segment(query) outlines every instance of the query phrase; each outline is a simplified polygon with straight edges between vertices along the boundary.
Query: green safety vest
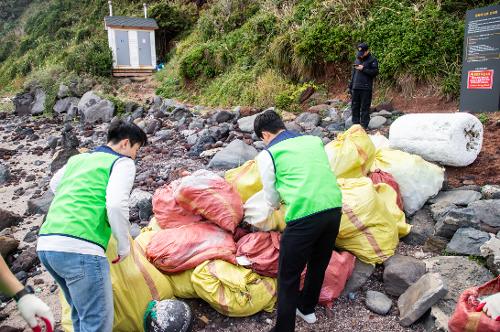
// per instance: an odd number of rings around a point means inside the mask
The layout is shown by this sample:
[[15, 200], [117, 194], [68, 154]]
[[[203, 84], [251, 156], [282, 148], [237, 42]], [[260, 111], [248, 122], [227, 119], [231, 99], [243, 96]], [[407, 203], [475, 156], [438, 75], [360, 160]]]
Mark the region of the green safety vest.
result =
[[118, 154], [108, 147], [103, 146], [90, 153], [85, 153], [74, 156], [68, 160], [64, 174], [57, 188], [56, 193], [48, 212], [46, 219], [39, 232], [39, 236], [56, 235], [67, 236], [87, 241], [96, 244], [106, 250], [111, 234], [111, 228], [108, 221], [106, 206], [106, 190], [113, 165], [122, 155]]
[[337, 184], [336, 177], [330, 167], [324, 148], [323, 143], [319, 137], [306, 135], [300, 137], [285, 130], [273, 140], [268, 148], [274, 162], [276, 181], [276, 189], [287, 207], [285, 221], [288, 222], [309, 216], [326, 210], [342, 207], [342, 194]]

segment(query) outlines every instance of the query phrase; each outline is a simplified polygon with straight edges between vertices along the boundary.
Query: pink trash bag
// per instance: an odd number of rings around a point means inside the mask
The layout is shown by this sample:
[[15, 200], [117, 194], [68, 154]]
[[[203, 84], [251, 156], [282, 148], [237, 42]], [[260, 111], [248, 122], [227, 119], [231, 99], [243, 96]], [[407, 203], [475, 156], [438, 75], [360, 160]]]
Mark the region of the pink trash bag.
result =
[[279, 254], [279, 250], [281, 234], [278, 232], [257, 232], [253, 233], [250, 233], [242, 237], [237, 243], [237, 253], [236, 251], [237, 260], [241, 265], [250, 264], [248, 267], [260, 275], [271, 277], [277, 277], [278, 272]]

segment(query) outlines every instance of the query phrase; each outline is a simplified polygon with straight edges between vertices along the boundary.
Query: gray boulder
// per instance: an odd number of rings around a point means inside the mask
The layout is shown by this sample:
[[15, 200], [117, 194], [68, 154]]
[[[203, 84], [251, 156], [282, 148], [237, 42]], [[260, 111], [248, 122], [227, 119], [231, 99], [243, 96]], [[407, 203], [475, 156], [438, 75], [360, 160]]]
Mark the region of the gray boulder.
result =
[[292, 131], [296, 133], [302, 133], [304, 131], [302, 127], [300, 126], [295, 122], [291, 121], [287, 122], [285, 122], [285, 126], [287, 130]]
[[468, 206], [479, 220], [481, 224], [482, 229], [492, 233], [497, 233], [500, 229], [500, 199], [490, 199], [488, 200], [483, 200], [472, 202]]
[[424, 208], [416, 212], [412, 217], [408, 219], [408, 223], [412, 225], [410, 233], [401, 240], [407, 244], [414, 245], [423, 245], [426, 241], [433, 233], [435, 224], [432, 218], [428, 209]]
[[392, 301], [385, 294], [375, 291], [367, 291], [366, 295], [366, 299], [365, 303], [368, 309], [380, 315], [386, 315], [390, 310], [392, 305]]
[[161, 130], [156, 132], [155, 134], [155, 138], [159, 141], [165, 141], [169, 140], [173, 138], [175, 134], [174, 130], [170, 129], [164, 129], [166, 130]]
[[34, 115], [39, 115], [43, 113], [45, 109], [46, 94], [44, 90], [40, 88], [36, 88], [34, 92], [34, 100], [31, 106], [31, 114]]
[[161, 126], [161, 122], [159, 120], [155, 119], [147, 119], [149, 120], [145, 120], [145, 125], [144, 132], [149, 135], [151, 135], [155, 133]]
[[47, 190], [42, 196], [38, 198], [30, 199], [27, 204], [28, 205], [28, 209], [27, 210], [28, 214], [39, 214], [46, 215], [50, 207], [50, 205], [54, 197], [54, 195], [51, 190]]
[[481, 255], [480, 247], [490, 239], [490, 237], [488, 233], [472, 228], [459, 228], [456, 232], [451, 240], [448, 244], [446, 250], [451, 253], [465, 255], [474, 255], [478, 256]]
[[436, 253], [441, 254], [446, 247], [449, 241], [447, 238], [442, 237], [433, 235], [428, 238], [425, 243], [422, 249], [426, 252], [432, 252]]
[[445, 281], [436, 273], [427, 273], [405, 291], [398, 299], [398, 306], [400, 313], [400, 324], [403, 326], [409, 326], [419, 319], [424, 313], [445, 296], [448, 290]]
[[345, 286], [345, 287], [341, 295], [346, 297], [350, 293], [355, 292], [362, 286], [363, 286], [373, 273], [375, 268], [373, 265], [369, 264], [363, 262], [356, 258], [355, 266], [353, 272]]
[[88, 91], [83, 95], [78, 104], [78, 109], [83, 121], [86, 123], [94, 123], [99, 121], [106, 122], [110, 122], [113, 117], [115, 109], [114, 104], [110, 101], [102, 98], [97, 95], [92, 91]]
[[301, 114], [296, 118], [295, 122], [304, 129], [307, 130], [311, 130], [318, 126], [321, 120], [321, 118], [319, 114], [315, 113], [312, 113], [306, 112]]
[[11, 175], [8, 166], [0, 162], [0, 185], [2, 185], [9, 181], [11, 179]]
[[[212, 135], [209, 130], [203, 130], [197, 135], [196, 140], [194, 144], [188, 153], [189, 156], [199, 156], [202, 152], [206, 150], [209, 145], [216, 143], [216, 140]], [[192, 135], [188, 137], [195, 136], [193, 135]]]
[[152, 195], [151, 193], [135, 188], [131, 193], [129, 200], [129, 206], [131, 211], [130, 214], [134, 220], [136, 215], [138, 219], [142, 221], [146, 221], [150, 218], [153, 213], [152, 208]]
[[22, 217], [12, 212], [0, 208], [0, 231], [1, 231], [12, 226], [18, 225], [23, 219]]
[[54, 112], [58, 114], [66, 113], [71, 109], [76, 108], [74, 107], [78, 108], [79, 99], [75, 97], [68, 97], [63, 99], [59, 99], [56, 103], [53, 108]]
[[396, 254], [384, 262], [384, 273], [383, 275], [384, 287], [387, 293], [391, 295], [398, 296], [405, 292], [407, 288], [418, 280], [421, 276], [425, 274], [425, 264], [416, 258]]
[[483, 196], [484, 199], [500, 199], [500, 185], [486, 185], [482, 187], [481, 192]]
[[377, 129], [383, 126], [387, 121], [387, 120], [385, 117], [381, 116], [375, 116], [371, 118], [368, 125], [369, 129]]
[[230, 143], [227, 147], [220, 151], [213, 157], [208, 166], [208, 167], [213, 168], [229, 169], [237, 167], [241, 165], [245, 162], [252, 159], [256, 156], [258, 152], [254, 147], [247, 144], [240, 140], [236, 139]]
[[443, 204], [432, 204], [430, 207], [430, 211], [435, 221], [438, 222], [440, 218], [444, 217], [449, 211], [458, 207], [455, 205], [450, 203], [447, 203]]
[[468, 204], [481, 199], [481, 193], [471, 190], [455, 190], [451, 191], [443, 191], [439, 192], [436, 196], [428, 200], [431, 203], [444, 205], [449, 203], [454, 204], [460, 206], [467, 206]]
[[212, 120], [217, 123], [222, 123], [232, 121], [235, 115], [235, 114], [228, 111], [222, 110], [217, 112], [212, 116]]
[[189, 110], [186, 108], [182, 106], [178, 106], [172, 111], [171, 115], [170, 115], [172, 119], [176, 121], [180, 121], [183, 119], [194, 116], [193, 115], [193, 113]]
[[448, 211], [444, 215], [440, 216], [435, 226], [435, 230], [434, 235], [451, 239], [455, 233], [459, 228], [465, 227], [480, 228], [480, 223], [473, 210], [468, 208], [457, 208], [455, 207]]
[[15, 273], [22, 271], [28, 272], [36, 266], [39, 262], [35, 247], [28, 247], [19, 255], [13, 263], [11, 269], [12, 272]]
[[60, 84], [59, 89], [57, 94], [57, 98], [60, 99], [62, 99], [70, 96], [71, 94], [70, 90], [68, 86], [64, 84]]
[[258, 113], [251, 116], [243, 117], [238, 120], [237, 123], [240, 130], [240, 131], [244, 132], [251, 133], [254, 131], [254, 124], [255, 118], [262, 113]]
[[192, 122], [190, 123], [188, 127], [190, 130], [203, 129], [205, 126], [206, 120], [202, 118], [194, 118]]
[[24, 92], [16, 94], [16, 95], [12, 100], [13, 103], [15, 107], [14, 112], [14, 114], [21, 116], [30, 115], [31, 113], [31, 107], [34, 100], [34, 97], [32, 93], [28, 91], [29, 92]]

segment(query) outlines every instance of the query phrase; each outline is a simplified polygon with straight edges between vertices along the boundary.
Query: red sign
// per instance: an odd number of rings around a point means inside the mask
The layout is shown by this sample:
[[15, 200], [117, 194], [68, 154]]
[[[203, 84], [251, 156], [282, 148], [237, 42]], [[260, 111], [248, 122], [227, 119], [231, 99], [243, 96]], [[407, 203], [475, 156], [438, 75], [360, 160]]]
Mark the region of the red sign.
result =
[[494, 70], [473, 70], [468, 72], [468, 78], [467, 89], [492, 89], [493, 85], [493, 78]]

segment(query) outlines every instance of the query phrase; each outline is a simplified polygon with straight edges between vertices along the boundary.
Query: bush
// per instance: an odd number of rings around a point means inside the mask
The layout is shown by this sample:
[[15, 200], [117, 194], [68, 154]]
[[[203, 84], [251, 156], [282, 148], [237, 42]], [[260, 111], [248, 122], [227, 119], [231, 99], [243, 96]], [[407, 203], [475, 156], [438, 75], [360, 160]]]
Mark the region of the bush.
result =
[[227, 62], [225, 55], [220, 49], [217, 44], [213, 43], [210, 44], [206, 43], [204, 44], [198, 45], [192, 48], [184, 55], [180, 61], [179, 72], [181, 76], [187, 79], [192, 80], [202, 77], [212, 78], [221, 73], [224, 66]]
[[86, 42], [74, 48], [72, 52], [67, 56], [65, 65], [68, 70], [72, 70], [78, 73], [88, 73], [93, 75], [106, 77], [111, 75], [113, 61], [111, 49], [110, 49], [106, 40], [98, 40]]

